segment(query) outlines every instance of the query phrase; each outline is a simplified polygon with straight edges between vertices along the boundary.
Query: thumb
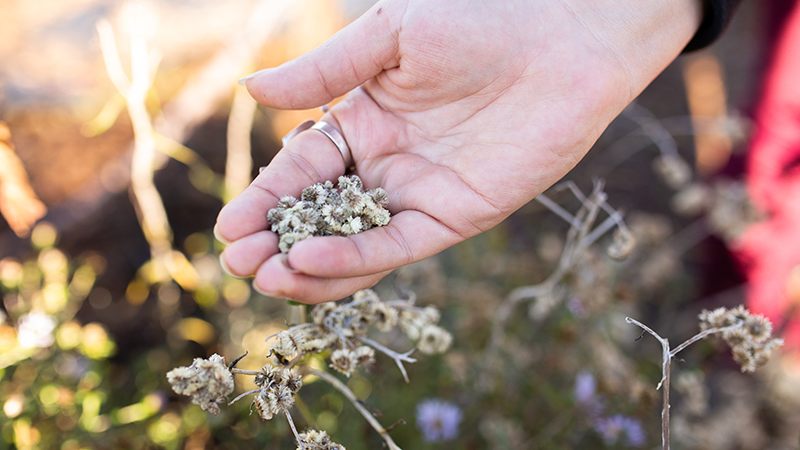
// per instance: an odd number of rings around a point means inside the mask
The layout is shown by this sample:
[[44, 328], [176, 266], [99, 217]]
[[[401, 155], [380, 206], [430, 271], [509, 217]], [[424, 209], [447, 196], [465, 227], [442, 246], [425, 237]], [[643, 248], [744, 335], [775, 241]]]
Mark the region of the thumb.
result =
[[306, 109], [321, 106], [346, 93], [383, 71], [397, 65], [399, 23], [402, 16], [401, 1], [380, 1], [355, 21], [341, 30], [320, 47], [296, 59], [277, 67], [263, 70], [242, 79], [250, 93], [259, 103], [282, 109]]

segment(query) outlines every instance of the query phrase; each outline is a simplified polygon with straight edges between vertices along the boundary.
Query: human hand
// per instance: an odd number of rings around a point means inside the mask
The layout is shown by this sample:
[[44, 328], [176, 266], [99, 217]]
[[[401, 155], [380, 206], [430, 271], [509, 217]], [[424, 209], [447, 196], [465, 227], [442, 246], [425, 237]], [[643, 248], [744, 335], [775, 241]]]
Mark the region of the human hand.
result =
[[224, 268], [236, 276], [255, 275], [254, 287], [262, 292], [312, 303], [340, 298], [375, 283], [393, 269], [424, 258], [489, 229], [563, 177], [581, 159], [614, 117], [683, 49], [700, 22], [700, 1], [643, 2], [631, 0], [508, 0], [502, 1], [454, 0], [443, 2], [416, 0], [383, 0], [316, 50], [276, 68], [261, 71], [245, 80], [251, 95], [262, 104], [283, 109], [304, 109], [323, 105], [349, 92], [323, 119], [336, 125], [348, 141], [357, 173], [368, 187], [385, 187], [393, 216], [389, 225], [346, 237], [311, 237], [294, 245], [288, 255], [278, 253], [277, 236], [267, 229], [266, 213], [283, 195], [297, 195], [304, 186], [342, 175], [347, 168], [338, 150], [323, 134], [311, 130], [300, 133], [287, 144], [245, 192], [222, 208], [214, 233], [228, 246], [221, 257]]

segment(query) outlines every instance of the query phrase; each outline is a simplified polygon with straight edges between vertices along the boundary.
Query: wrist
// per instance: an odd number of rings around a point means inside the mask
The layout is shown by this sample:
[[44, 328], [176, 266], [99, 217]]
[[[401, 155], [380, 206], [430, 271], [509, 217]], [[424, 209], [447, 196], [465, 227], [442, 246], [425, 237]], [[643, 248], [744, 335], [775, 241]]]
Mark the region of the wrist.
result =
[[592, 31], [609, 49], [625, 68], [628, 74], [630, 84], [632, 100], [670, 63], [680, 54], [695, 34], [701, 22], [703, 12], [702, 0], [597, 0], [593, 1], [571, 0], [564, 0], [581, 18]]

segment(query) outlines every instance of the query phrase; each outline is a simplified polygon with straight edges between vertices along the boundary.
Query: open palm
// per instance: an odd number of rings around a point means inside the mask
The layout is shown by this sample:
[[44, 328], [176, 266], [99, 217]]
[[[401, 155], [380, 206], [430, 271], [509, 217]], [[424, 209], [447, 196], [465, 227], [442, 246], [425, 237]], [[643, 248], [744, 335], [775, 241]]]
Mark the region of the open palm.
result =
[[[260, 72], [247, 80], [247, 88], [260, 103], [280, 108], [301, 109], [324, 105], [343, 93], [349, 93], [324, 119], [338, 126], [351, 148], [356, 172], [368, 187], [383, 186], [390, 195], [391, 224], [349, 237], [313, 237], [294, 245], [288, 256], [278, 253], [276, 235], [267, 230], [266, 213], [283, 195], [296, 195], [305, 186], [342, 175], [346, 168], [338, 150], [321, 134], [312, 130], [299, 133], [273, 160], [246, 191], [221, 210], [216, 229], [217, 236], [229, 244], [221, 258], [228, 272], [241, 276], [255, 275], [254, 286], [262, 292], [312, 302], [337, 299], [373, 284], [395, 268], [429, 256], [491, 228], [565, 175], [584, 155], [608, 124], [681, 49], [691, 36], [699, 14], [693, 0], [681, 0], [646, 14], [633, 2], [628, 15], [620, 14], [618, 2], [603, 9], [603, 2], [512, 0], [497, 2], [458, 0], [443, 2], [416, 0], [383, 0], [317, 50], [277, 68]], [[669, 24], [660, 37], [652, 31]]]

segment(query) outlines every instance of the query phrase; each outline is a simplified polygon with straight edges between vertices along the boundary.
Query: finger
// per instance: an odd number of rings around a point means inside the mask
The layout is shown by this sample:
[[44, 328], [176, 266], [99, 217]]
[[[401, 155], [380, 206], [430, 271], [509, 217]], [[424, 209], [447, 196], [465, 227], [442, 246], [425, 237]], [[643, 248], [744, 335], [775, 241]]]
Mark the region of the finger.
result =
[[215, 231], [222, 242], [232, 242], [268, 228], [266, 216], [269, 209], [275, 207], [280, 197], [288, 195], [297, 196], [306, 186], [326, 180], [332, 180], [345, 172], [344, 162], [341, 155], [332, 142], [320, 132], [313, 130], [307, 130], [294, 137], [273, 159], [244, 192], [226, 205], [219, 214]]
[[390, 272], [388, 271], [361, 277], [343, 278], [320, 278], [303, 274], [289, 267], [286, 255], [279, 254], [273, 256], [257, 270], [253, 285], [255, 289], [265, 295], [278, 297], [289, 298], [305, 303], [314, 304], [344, 298], [359, 290], [373, 286]]
[[269, 257], [277, 252], [278, 246], [278, 237], [275, 233], [265, 230], [250, 235], [236, 241], [228, 245], [220, 256], [220, 261], [223, 268], [228, 274], [237, 277], [247, 277], [253, 275], [256, 271]]
[[401, 2], [379, 2], [358, 19], [341, 30], [322, 46], [296, 59], [275, 68], [263, 70], [243, 79], [250, 93], [260, 103], [281, 109], [306, 109], [323, 105], [353, 89], [383, 71], [397, 65], [399, 19], [402, 15]]
[[358, 277], [390, 270], [431, 256], [461, 241], [465, 238], [428, 215], [418, 211], [409, 210], [401, 212], [393, 217], [388, 225], [371, 229], [359, 234], [345, 237], [335, 236], [309, 238], [294, 245], [287, 256], [290, 266], [305, 274], [321, 277]]

